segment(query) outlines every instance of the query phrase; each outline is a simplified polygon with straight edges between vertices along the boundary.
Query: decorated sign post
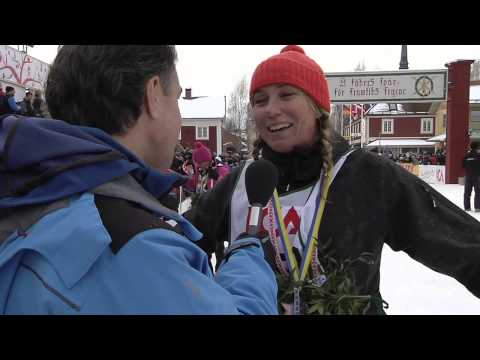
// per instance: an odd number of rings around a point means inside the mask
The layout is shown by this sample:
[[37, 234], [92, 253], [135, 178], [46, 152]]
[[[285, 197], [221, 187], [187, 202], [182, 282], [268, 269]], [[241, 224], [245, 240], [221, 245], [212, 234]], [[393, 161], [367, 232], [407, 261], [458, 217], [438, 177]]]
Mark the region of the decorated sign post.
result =
[[447, 131], [446, 182], [448, 184], [455, 184], [459, 183], [459, 177], [464, 176], [464, 170], [462, 167], [462, 161], [465, 154], [468, 149], [469, 143], [468, 131], [469, 125], [469, 101], [470, 79], [470, 67], [474, 60], [459, 60], [446, 65], [449, 70], [449, 91], [447, 107]]
[[378, 72], [328, 73], [327, 77], [332, 103], [396, 103], [445, 101], [447, 98], [447, 70], [404, 71]]
[[459, 60], [446, 65], [449, 69], [429, 70], [405, 70], [385, 72], [366, 72], [332, 73], [326, 74], [332, 103], [349, 104], [382, 103], [411, 103], [440, 102], [448, 99], [447, 141], [446, 184], [458, 183], [459, 177], [463, 175], [463, 170], [461, 166], [461, 159], [468, 147], [469, 87], [469, 75], [471, 60]]

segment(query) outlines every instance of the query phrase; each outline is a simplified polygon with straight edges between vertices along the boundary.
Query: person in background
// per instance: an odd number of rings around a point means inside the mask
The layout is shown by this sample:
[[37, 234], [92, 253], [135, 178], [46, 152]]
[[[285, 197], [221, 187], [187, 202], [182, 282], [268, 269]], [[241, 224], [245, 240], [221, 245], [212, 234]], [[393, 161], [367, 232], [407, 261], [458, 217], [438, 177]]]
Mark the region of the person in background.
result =
[[465, 170], [464, 201], [464, 207], [465, 211], [471, 211], [471, 194], [473, 189], [475, 193], [474, 196], [474, 206], [475, 212], [480, 212], [480, 143], [477, 141], [472, 141], [470, 145], [470, 150], [465, 156], [462, 163], [463, 167]]
[[200, 142], [196, 142], [192, 157], [193, 162], [195, 166], [194, 181], [194, 185], [197, 194], [201, 193], [213, 188], [214, 184], [218, 179], [218, 174], [216, 170], [212, 165], [212, 154], [210, 150], [204, 145]]
[[46, 108], [45, 102], [42, 97], [42, 93], [41, 90], [36, 89], [34, 93], [34, 98], [32, 103], [33, 109], [37, 117], [46, 117], [45, 110], [45, 106]]
[[33, 107], [32, 102], [32, 96], [33, 98], [32, 92], [28, 91], [27, 89], [24, 99], [20, 103], [19, 105], [21, 109], [21, 114], [25, 116], [32, 117], [38, 116], [37, 115], [37, 114]]
[[15, 90], [12, 86], [7, 86], [5, 96], [1, 97], [0, 98], [0, 117], [1, 115], [10, 114], [20, 114], [22, 113], [22, 109], [17, 104], [15, 100]]
[[230, 167], [225, 163], [224, 162], [220, 156], [217, 156], [215, 159], [216, 168], [218, 175], [218, 180], [216, 181], [219, 181], [225, 177], [230, 173]]

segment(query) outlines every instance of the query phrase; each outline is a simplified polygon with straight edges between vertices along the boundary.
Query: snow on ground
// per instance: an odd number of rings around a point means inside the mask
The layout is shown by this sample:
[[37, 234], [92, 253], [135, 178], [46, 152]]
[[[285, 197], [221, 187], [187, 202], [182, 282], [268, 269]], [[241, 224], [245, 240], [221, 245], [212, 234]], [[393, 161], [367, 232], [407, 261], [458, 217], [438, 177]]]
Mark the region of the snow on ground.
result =
[[[403, 252], [394, 252], [385, 244], [382, 255], [380, 287], [383, 299], [389, 303], [389, 309], [385, 309], [389, 315], [412, 314], [423, 314], [427, 315], [440, 314], [460, 315], [467, 314], [480, 314], [480, 300], [475, 297], [462, 285], [454, 279], [436, 272], [415, 261]], [[443, 185], [431, 185], [439, 192], [463, 210], [463, 186], [450, 184]], [[473, 217], [480, 221], [480, 213], [467, 212]]]
[[182, 214], [187, 211], [191, 208], [191, 199], [190, 197], [186, 199], [181, 203], [179, 205], [179, 213]]

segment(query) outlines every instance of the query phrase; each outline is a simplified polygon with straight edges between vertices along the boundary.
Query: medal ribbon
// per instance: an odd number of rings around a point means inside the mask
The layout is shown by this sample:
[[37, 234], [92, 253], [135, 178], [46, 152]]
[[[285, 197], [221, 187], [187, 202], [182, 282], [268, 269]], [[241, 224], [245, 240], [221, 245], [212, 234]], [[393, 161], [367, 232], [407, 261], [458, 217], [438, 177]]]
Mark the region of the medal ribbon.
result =
[[333, 168], [331, 168], [325, 177], [323, 170], [321, 176], [320, 187], [317, 195], [314, 219], [310, 228], [309, 233], [303, 255], [300, 268], [293, 253], [292, 245], [287, 233], [283, 219], [283, 215], [277, 190], [275, 189], [273, 196], [273, 208], [275, 216], [279, 229], [280, 240], [286, 253], [287, 263], [288, 268], [293, 277], [294, 281], [303, 281], [306, 277], [313, 255], [313, 251], [316, 246], [317, 241], [314, 238], [318, 232], [325, 208], [327, 196], [333, 177]]
[[283, 215], [277, 190], [275, 188], [273, 195], [273, 209], [279, 230], [280, 240], [286, 253], [287, 262], [288, 268], [294, 279], [294, 281], [305, 280], [307, 273], [312, 261], [313, 254], [317, 244], [315, 237], [318, 233], [325, 208], [329, 189], [334, 179], [348, 157], [354, 150], [350, 150], [337, 161], [334, 167], [329, 169], [325, 176], [323, 169], [321, 173], [319, 188], [316, 200], [315, 219], [310, 228], [309, 234], [302, 259], [301, 267], [299, 268], [297, 261], [293, 253], [292, 245], [288, 236], [283, 219]]

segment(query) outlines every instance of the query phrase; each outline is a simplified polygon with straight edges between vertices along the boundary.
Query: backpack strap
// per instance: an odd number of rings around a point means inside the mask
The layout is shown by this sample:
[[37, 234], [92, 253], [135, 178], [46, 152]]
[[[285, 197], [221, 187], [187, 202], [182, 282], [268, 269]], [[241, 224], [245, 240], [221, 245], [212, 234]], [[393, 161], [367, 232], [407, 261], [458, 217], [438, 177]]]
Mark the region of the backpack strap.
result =
[[124, 199], [102, 195], [94, 194], [95, 200], [95, 204], [99, 212], [103, 224], [111, 238], [110, 248], [113, 254], [117, 254], [132, 238], [138, 234], [151, 229], [163, 229], [176, 232], [182, 234], [181, 228], [177, 226], [175, 227], [150, 212], [143, 207], [133, 202]]
[[[100, 212], [104, 225], [109, 226], [112, 234], [116, 234], [121, 237], [115, 241], [123, 245], [131, 238], [138, 233], [153, 228], [162, 228], [171, 230], [181, 234], [190, 240], [196, 242], [202, 237], [201, 233], [183, 217], [176, 212], [162, 205], [153, 195], [148, 192], [130, 175], [126, 175], [118, 178], [108, 183], [99, 186], [91, 191], [95, 196], [95, 202]], [[124, 225], [123, 231], [129, 236], [121, 236], [119, 231], [113, 229], [116, 227], [123, 228], [119, 223], [133, 223], [138, 221], [138, 224]], [[117, 211], [123, 217], [123, 221], [116, 217]], [[110, 200], [106, 198], [116, 199]], [[115, 209], [118, 205], [119, 209]]]

